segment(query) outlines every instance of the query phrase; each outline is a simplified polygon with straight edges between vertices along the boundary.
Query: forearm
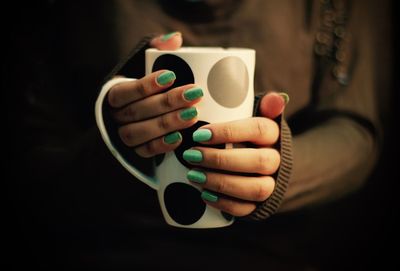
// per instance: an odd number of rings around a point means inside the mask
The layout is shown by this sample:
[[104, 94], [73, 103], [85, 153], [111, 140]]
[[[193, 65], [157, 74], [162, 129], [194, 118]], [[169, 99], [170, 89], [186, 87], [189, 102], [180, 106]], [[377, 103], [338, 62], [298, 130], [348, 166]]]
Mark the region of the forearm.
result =
[[361, 186], [373, 168], [377, 157], [378, 149], [376, 141], [371, 133], [363, 126], [350, 119], [338, 117], [339, 118], [333, 118], [324, 124], [313, 128], [293, 137], [293, 169], [289, 186], [279, 212], [294, 210], [330, 201], [345, 195], [355, 190]]

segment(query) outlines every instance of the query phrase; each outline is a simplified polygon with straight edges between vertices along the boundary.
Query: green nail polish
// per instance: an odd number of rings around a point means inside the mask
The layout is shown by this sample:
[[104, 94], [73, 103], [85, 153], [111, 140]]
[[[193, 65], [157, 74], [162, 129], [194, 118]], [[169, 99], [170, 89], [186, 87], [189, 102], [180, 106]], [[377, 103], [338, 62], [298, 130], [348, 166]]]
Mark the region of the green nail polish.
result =
[[193, 182], [197, 183], [202, 184], [206, 182], [206, 176], [203, 172], [195, 170], [190, 170], [187, 174], [187, 179]]
[[201, 152], [197, 150], [185, 150], [183, 154], [183, 159], [189, 162], [199, 163], [200, 162], [203, 160], [203, 156]]
[[197, 111], [195, 107], [191, 107], [186, 109], [185, 109], [180, 112], [180, 117], [184, 120], [190, 120], [197, 116]]
[[210, 140], [212, 136], [212, 134], [211, 130], [207, 129], [199, 129], [195, 131], [192, 136], [193, 140], [193, 141], [197, 142], [201, 142]]
[[214, 202], [218, 201], [218, 196], [208, 191], [203, 191], [201, 195], [201, 198], [207, 201]]
[[163, 140], [164, 140], [165, 143], [169, 144], [173, 144], [181, 140], [182, 138], [181, 134], [178, 132], [175, 132], [171, 133], [165, 136]]
[[174, 72], [170, 71], [166, 71], [162, 73], [156, 79], [158, 84], [164, 86], [162, 85], [166, 85], [176, 79], [176, 76]]
[[290, 99], [288, 94], [283, 92], [279, 92], [281, 93], [277, 93], [284, 99], [285, 105], [288, 104], [288, 103]]
[[189, 101], [192, 101], [199, 98], [203, 96], [203, 92], [201, 88], [192, 88], [187, 90], [186, 90], [183, 95], [184, 95], [184, 98]]
[[170, 39], [172, 37], [178, 34], [180, 32], [175, 32], [177, 31], [166, 34], [161, 37], [161, 41], [165, 42], [166, 41]]

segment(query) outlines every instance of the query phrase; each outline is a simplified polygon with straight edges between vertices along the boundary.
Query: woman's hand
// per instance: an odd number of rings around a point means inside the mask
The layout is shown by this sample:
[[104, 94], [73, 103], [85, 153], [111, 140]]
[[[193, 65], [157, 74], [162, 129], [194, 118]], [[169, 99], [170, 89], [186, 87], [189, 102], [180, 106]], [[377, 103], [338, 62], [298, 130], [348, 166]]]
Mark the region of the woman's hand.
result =
[[[190, 84], [174, 88], [166, 92], [162, 92], [174, 83], [176, 77], [173, 71], [165, 70], [161, 70], [152, 73], [138, 80], [121, 83], [116, 85], [109, 91], [108, 96], [109, 105], [113, 108], [113, 117], [120, 124], [119, 135], [122, 141], [128, 146], [133, 147], [135, 151], [139, 156], [146, 157], [151, 157], [155, 155], [171, 151], [178, 147], [182, 140], [182, 136], [176, 131], [189, 127], [197, 122], [197, 111], [195, 105], [200, 101], [203, 94], [202, 89], [193, 84]], [[174, 50], [179, 48], [182, 43], [182, 38], [180, 32], [176, 32], [155, 38], [150, 43], [150, 45], [162, 50]]]
[[196, 167], [188, 172], [187, 176], [189, 180], [205, 189], [202, 194], [202, 198], [210, 205], [235, 216], [246, 216], [256, 209], [256, 202], [261, 202], [267, 199], [274, 189], [275, 181], [272, 176], [280, 166], [280, 153], [273, 147], [279, 137], [279, 126], [273, 119], [282, 112], [287, 101], [286, 96], [275, 93], [270, 93], [263, 97], [260, 103], [260, 110], [262, 117], [257, 117], [224, 123], [210, 124], [203, 126], [193, 133], [193, 139], [204, 144], [238, 143], [251, 142], [253, 147], [222, 149], [203, 147], [196, 147], [184, 152], [183, 158]]

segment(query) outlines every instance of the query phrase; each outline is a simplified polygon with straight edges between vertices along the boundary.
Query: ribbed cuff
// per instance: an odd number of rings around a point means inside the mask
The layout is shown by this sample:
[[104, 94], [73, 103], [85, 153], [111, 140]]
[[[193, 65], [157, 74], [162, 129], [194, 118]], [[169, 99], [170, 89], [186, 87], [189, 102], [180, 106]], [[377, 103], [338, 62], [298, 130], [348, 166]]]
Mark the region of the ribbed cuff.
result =
[[[291, 173], [292, 169], [293, 160], [292, 155], [292, 140], [291, 131], [287, 123], [284, 118], [283, 114], [276, 119], [280, 127], [280, 139], [277, 148], [279, 149], [281, 157], [281, 163], [275, 178], [275, 187], [273, 192], [269, 198], [265, 201], [259, 204], [255, 210], [251, 214], [245, 217], [253, 220], [263, 220], [268, 218], [276, 212], [279, 208], [282, 202], [289, 183]], [[262, 96], [257, 96], [255, 102], [254, 111], [254, 115], [258, 115], [259, 104]]]
[[291, 174], [293, 161], [292, 158], [292, 141], [291, 132], [289, 127], [287, 123], [281, 115], [280, 128], [280, 144], [279, 144], [281, 159], [281, 163], [275, 181], [275, 187], [273, 192], [271, 196], [265, 201], [261, 203], [257, 206], [256, 210], [251, 213], [248, 217], [253, 220], [263, 220], [268, 218], [276, 212], [279, 208], [282, 202], [289, 183], [290, 176]]

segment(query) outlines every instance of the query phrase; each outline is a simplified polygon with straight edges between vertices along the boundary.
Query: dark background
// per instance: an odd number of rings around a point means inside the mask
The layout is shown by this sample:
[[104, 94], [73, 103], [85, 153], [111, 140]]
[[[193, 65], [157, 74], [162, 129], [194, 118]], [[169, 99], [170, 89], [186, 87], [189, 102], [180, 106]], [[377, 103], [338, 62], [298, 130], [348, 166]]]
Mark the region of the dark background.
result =
[[[399, 223], [399, 171], [398, 153], [399, 149], [397, 127], [399, 112], [399, 40], [396, 27], [399, 15], [399, 1], [391, 1], [392, 9], [391, 25], [393, 56], [393, 79], [387, 113], [384, 119], [385, 131], [383, 151], [376, 169], [365, 186], [359, 192], [333, 204], [316, 209], [307, 223], [314, 236], [307, 244], [311, 257], [315, 257], [322, 270], [332, 269], [351, 270], [383, 269], [395, 266], [394, 270], [400, 268], [398, 261]], [[18, 128], [21, 106], [17, 101], [20, 97], [15, 86], [22, 82], [15, 82], [22, 77], [29, 81], [35, 77], [34, 71], [24, 65], [42, 57], [36, 53], [46, 53], [46, 48], [33, 48], [37, 43], [30, 43], [47, 37], [46, 31], [55, 30], [47, 24], [54, 8], [54, 1], [32, 1], [24, 4], [14, 4], [8, 10], [12, 19], [5, 23], [6, 37], [3, 42], [7, 49], [3, 51], [2, 76], [3, 109], [9, 129], [3, 129], [5, 152], [3, 165], [5, 169], [2, 179], [6, 189], [3, 236], [5, 240], [6, 258], [11, 267], [6, 270], [18, 270], [23, 267], [38, 268], [43, 265], [38, 259], [47, 258], [37, 254], [36, 247], [40, 247], [41, 243], [32, 243], [41, 239], [33, 236], [37, 230], [38, 234], [46, 233], [46, 229], [36, 229], [34, 213], [24, 202], [23, 184], [30, 177], [15, 173], [16, 164], [21, 163], [18, 152], [23, 142], [19, 141], [23, 132]], [[100, 67], [97, 74], [104, 74], [112, 67]], [[47, 242], [47, 237], [43, 235], [43, 243]], [[112, 59], [114, 56], [104, 56]], [[26, 230], [30, 225], [32, 229]], [[22, 175], [25, 179], [21, 180]]]

